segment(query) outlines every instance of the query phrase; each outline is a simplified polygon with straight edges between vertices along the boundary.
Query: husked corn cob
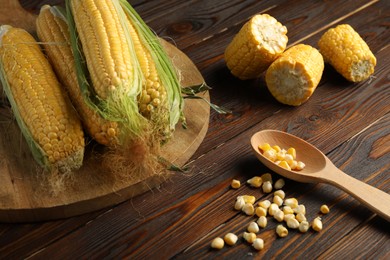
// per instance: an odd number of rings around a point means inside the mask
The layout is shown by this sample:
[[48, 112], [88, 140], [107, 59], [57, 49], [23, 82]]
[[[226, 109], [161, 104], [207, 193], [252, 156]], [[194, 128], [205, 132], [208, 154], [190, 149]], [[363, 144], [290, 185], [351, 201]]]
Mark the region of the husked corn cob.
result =
[[43, 166], [50, 169], [54, 166], [62, 172], [81, 167], [84, 151], [84, 139], [81, 124], [74, 109], [64, 94], [58, 81], [51, 67], [34, 38], [24, 30], [4, 25], [0, 27], [0, 61], [3, 85], [11, 104], [17, 121], [29, 145], [36, 160]]
[[351, 26], [346, 23], [330, 29], [322, 35], [318, 43], [320, 51], [326, 62], [330, 63], [336, 70], [338, 72], [349, 81], [356, 82], [362, 81], [366, 79], [374, 73], [374, 69], [376, 65], [376, 59], [367, 44]]
[[70, 44], [70, 37], [68, 25], [66, 19], [59, 8], [55, 6], [44, 5], [41, 9], [38, 17], [36, 21], [38, 38], [42, 41], [49, 60], [53, 67], [57, 75], [69, 94], [73, 104], [78, 112], [86, 129], [92, 138], [102, 145], [116, 145], [119, 133], [118, 123], [106, 120], [96, 111], [87, 105], [82, 95], [78, 81], [74, 58]]
[[305, 44], [298, 44], [285, 51], [280, 57], [271, 64], [266, 73], [266, 85], [273, 96], [281, 103], [294, 106], [298, 106], [308, 100], [315, 90], [321, 79], [324, 67], [324, 61], [322, 56], [317, 49]]
[[121, 96], [125, 93], [133, 96], [138, 94], [140, 90], [133, 83], [138, 73], [134, 73], [137, 65], [133, 64], [134, 58], [132, 58], [131, 45], [127, 40], [125, 29], [118, 15], [118, 10], [114, 5], [118, 1], [106, 0], [71, 0], [70, 5], [75, 22], [78, 34], [83, 46], [83, 51], [85, 56], [93, 87], [98, 96], [103, 99], [113, 95], [113, 93], [117, 93]]
[[280, 23], [273, 17], [267, 14], [259, 14], [254, 16], [245, 24], [227, 47], [225, 51], [225, 61], [232, 74], [239, 78], [244, 80], [259, 77], [270, 65], [286, 48], [288, 37], [286, 36], [287, 28]]

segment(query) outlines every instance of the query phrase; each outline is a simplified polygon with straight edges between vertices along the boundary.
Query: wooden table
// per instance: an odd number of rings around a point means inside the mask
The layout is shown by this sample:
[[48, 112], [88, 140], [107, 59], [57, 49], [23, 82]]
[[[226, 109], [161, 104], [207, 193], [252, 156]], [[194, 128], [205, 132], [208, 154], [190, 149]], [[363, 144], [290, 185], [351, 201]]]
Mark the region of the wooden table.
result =
[[[276, 221], [270, 219], [267, 227], [258, 234], [265, 241], [265, 248], [258, 252], [241, 238], [249, 222], [256, 220], [232, 209], [237, 195], [252, 194], [259, 201], [273, 196], [244, 185], [236, 191], [229, 187], [232, 178], [244, 183], [252, 176], [260, 175], [268, 171], [256, 158], [250, 149], [249, 138], [257, 131], [268, 128], [286, 131], [309, 141], [321, 150], [342, 170], [354, 177], [389, 193], [390, 189], [390, 25], [390, 1], [382, 0], [286, 1], [280, 0], [258, 1], [251, 0], [243, 1], [183, 0], [151, 1], [130, 1], [143, 18], [160, 36], [172, 39], [180, 49], [190, 57], [202, 73], [207, 83], [214, 88], [210, 92], [212, 102], [232, 110], [233, 114], [223, 115], [211, 112], [209, 129], [203, 142], [188, 164], [191, 170], [187, 173], [175, 173], [173, 177], [159, 187], [113, 207], [71, 218], [36, 223], [0, 224], [0, 259], [19, 259], [23, 258], [44, 259], [92, 259], [113, 258], [148, 259], [250, 258], [351, 259], [390, 259], [390, 223], [372, 213], [344, 192], [326, 184], [305, 184], [287, 180], [284, 189], [288, 197], [295, 197], [306, 206], [308, 220], [321, 215], [324, 227], [321, 232], [310, 231], [304, 234], [291, 230], [287, 238], [277, 238], [275, 233]], [[352, 25], [366, 41], [377, 58], [378, 62], [374, 76], [369, 80], [355, 84], [346, 81], [327, 65], [320, 85], [308, 102], [299, 107], [289, 107], [277, 103], [266, 89], [264, 79], [241, 81], [233, 77], [227, 69], [223, 57], [224, 49], [248, 18], [257, 13], [268, 13], [288, 27], [289, 47], [300, 42], [317, 47], [317, 41], [325, 30], [338, 24], [345, 23]], [[223, 236], [230, 231], [240, 236], [237, 244], [218, 251], [210, 249], [210, 243], [214, 237]], [[61, 3], [57, 1], [20, 1], [26, 9], [34, 13], [44, 3]], [[323, 203], [330, 207], [330, 213], [322, 216], [318, 210]], [[274, 180], [280, 177], [273, 173]]]

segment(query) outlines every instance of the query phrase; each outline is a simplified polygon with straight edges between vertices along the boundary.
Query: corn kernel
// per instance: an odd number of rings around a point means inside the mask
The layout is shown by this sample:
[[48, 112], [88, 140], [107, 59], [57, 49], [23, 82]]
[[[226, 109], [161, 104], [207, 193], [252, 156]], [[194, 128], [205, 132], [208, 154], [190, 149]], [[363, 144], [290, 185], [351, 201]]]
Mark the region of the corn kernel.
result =
[[242, 210], [245, 214], [249, 216], [253, 215], [255, 211], [254, 208], [253, 204], [249, 203], [245, 203], [245, 204], [242, 209]]
[[266, 173], [262, 175], [261, 176], [261, 177], [263, 181], [264, 182], [268, 181], [272, 184], [273, 184], [272, 175], [270, 173]]
[[289, 162], [290, 167], [292, 170], [296, 170], [298, 163], [296, 160], [292, 160], [290, 164]]
[[289, 206], [284, 206], [283, 208], [283, 212], [286, 214], [294, 214], [294, 210]]
[[254, 222], [250, 222], [247, 228], [247, 231], [251, 233], [258, 233], [259, 231], [259, 227], [257, 223], [253, 221]]
[[255, 240], [257, 238], [255, 233], [249, 232], [244, 232], [243, 235], [243, 237], [247, 242], [252, 244]]
[[276, 227], [276, 232], [279, 237], [286, 237], [288, 235], [288, 231], [286, 227], [285, 227], [281, 224]]
[[231, 187], [234, 189], [236, 189], [240, 188], [241, 184], [239, 180], [233, 179], [231, 183]]
[[294, 158], [292, 159], [296, 159], [296, 149], [292, 147], [290, 147], [289, 149], [288, 147], [287, 154], [289, 154]]
[[278, 165], [283, 168], [287, 170], [291, 170], [291, 168], [287, 161], [283, 160], [278, 164]]
[[295, 217], [301, 224], [302, 221], [306, 221], [306, 218], [304, 214], [300, 213], [298, 213], [298, 215], [297, 213]]
[[250, 195], [244, 195], [242, 196], [246, 204], [247, 203], [254, 204], [256, 200], [256, 198], [254, 196]]
[[285, 184], [285, 183], [284, 179], [281, 178], [277, 180], [274, 185], [274, 188], [278, 190], [283, 188]]
[[278, 221], [278, 222], [282, 222], [284, 219], [284, 214], [282, 210], [278, 210], [274, 215], [274, 217], [273, 215], [274, 219]]
[[263, 152], [267, 151], [268, 150], [273, 148], [269, 145], [271, 144], [265, 143], [260, 145], [259, 146], [258, 148]]
[[285, 160], [285, 156], [286, 154], [285, 150], [283, 150], [279, 151], [276, 155], [276, 160], [282, 161]]
[[284, 200], [284, 204], [285, 206], [289, 206], [293, 209], [297, 207], [298, 206], [298, 202], [296, 198], [289, 198]]
[[258, 226], [262, 228], [265, 228], [267, 225], [267, 218], [264, 216], [260, 216], [258, 220], [257, 221]]
[[253, 177], [251, 179], [247, 180], [247, 183], [251, 186], [257, 188], [261, 187], [261, 186], [263, 182], [261, 177], [257, 176]]
[[293, 218], [288, 218], [286, 222], [287, 226], [292, 229], [297, 229], [299, 227], [299, 223], [297, 219]]
[[324, 206], [323, 204], [320, 208], [321, 213], [326, 214], [330, 212], [330, 210], [328, 206], [324, 204]]
[[298, 228], [301, 233], [303, 233], [307, 232], [310, 226], [308, 222], [306, 220], [304, 221], [303, 221], [300, 223]]
[[282, 150], [278, 145], [276, 145], [272, 146], [273, 149], [278, 153]]
[[245, 202], [245, 201], [243, 197], [242, 196], [238, 196], [235, 203], [234, 208], [236, 210], [242, 210], [243, 206], [244, 208]]
[[285, 197], [285, 192], [284, 191], [279, 189], [280, 190], [276, 190], [274, 193], [274, 196], [278, 196], [282, 199], [286, 198]]
[[272, 192], [272, 185], [270, 181], [265, 181], [262, 186], [262, 189], [264, 193], [268, 193]]
[[236, 243], [238, 239], [237, 235], [236, 235], [233, 233], [229, 233], [225, 235], [224, 238], [224, 242], [229, 245], [231, 246], [235, 244], [236, 244]]
[[224, 246], [224, 240], [222, 238], [218, 237], [216, 239], [215, 237], [211, 243], [211, 247], [215, 249], [222, 249]]
[[252, 246], [257, 250], [262, 250], [264, 247], [264, 243], [263, 239], [259, 238], [256, 238], [253, 243]]
[[273, 216], [276, 212], [280, 210], [278, 205], [274, 203], [272, 203], [269, 208], [268, 210], [268, 214], [271, 216]]
[[313, 230], [317, 231], [318, 232], [322, 230], [322, 222], [320, 217], [318, 217], [314, 219], [312, 223], [312, 226]]
[[288, 213], [284, 215], [284, 221], [287, 222], [289, 218], [295, 218], [295, 215], [291, 213]]
[[277, 195], [273, 197], [273, 203], [277, 204], [278, 206], [282, 206], [283, 202], [283, 199], [279, 196]]
[[268, 209], [271, 204], [272, 203], [268, 200], [263, 200], [259, 202], [258, 205], [259, 206], [263, 208]]
[[306, 209], [304, 205], [303, 204], [299, 204], [296, 208], [293, 209], [295, 214], [303, 213], [301, 214], [305, 215], [306, 213]]
[[277, 156], [276, 152], [272, 148], [268, 150], [264, 152], [263, 151], [263, 156], [273, 162], [276, 160]]
[[302, 161], [297, 161], [297, 165], [294, 170], [295, 170], [299, 171], [304, 169], [305, 165]]
[[255, 214], [259, 217], [266, 216], [267, 214], [267, 209], [266, 209], [262, 207], [257, 207], [255, 210]]

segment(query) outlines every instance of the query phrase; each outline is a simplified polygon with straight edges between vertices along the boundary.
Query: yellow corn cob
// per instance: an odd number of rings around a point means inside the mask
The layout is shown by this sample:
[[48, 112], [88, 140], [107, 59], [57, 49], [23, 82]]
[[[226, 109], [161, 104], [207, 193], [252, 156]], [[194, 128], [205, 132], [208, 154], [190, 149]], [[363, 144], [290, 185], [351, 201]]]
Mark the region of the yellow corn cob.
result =
[[51, 67], [34, 38], [24, 30], [5, 25], [0, 27], [0, 56], [3, 84], [19, 125], [31, 148], [34, 156], [40, 164], [49, 168], [55, 166], [64, 171], [81, 167], [84, 151], [84, 139], [81, 124], [74, 109], [64, 94], [58, 81]]
[[130, 92], [130, 95], [136, 95], [140, 91], [134, 85], [134, 64], [132, 64], [131, 47], [126, 39], [125, 28], [121, 22], [116, 9], [112, 0], [72, 0], [70, 5], [80, 39], [83, 45], [83, 50], [94, 89], [100, 98], [105, 99], [109, 96], [111, 96], [113, 92], [126, 93]]
[[376, 65], [376, 59], [366, 43], [354, 29], [349, 24], [342, 24], [325, 32], [318, 42], [319, 49], [326, 62], [329, 62], [336, 70], [338, 72], [349, 81], [356, 82], [362, 81], [366, 79], [374, 73], [374, 69]]
[[86, 103], [82, 95], [78, 82], [74, 59], [70, 45], [70, 38], [69, 29], [65, 18], [57, 7], [51, 7], [45, 4], [41, 9], [38, 17], [36, 21], [37, 27], [37, 34], [40, 40], [44, 43], [44, 47], [51, 63], [60, 80], [65, 87], [73, 103], [77, 110], [88, 133], [99, 143], [105, 145], [116, 145], [119, 132], [118, 126], [116, 122], [112, 122], [104, 119]]
[[245, 24], [227, 47], [225, 51], [225, 58], [226, 64], [232, 74], [239, 78], [244, 80], [259, 77], [281, 53], [285, 50], [288, 39], [286, 35], [288, 29], [280, 23], [273, 17], [267, 14], [260, 14], [254, 16]]
[[319, 83], [323, 73], [324, 65], [323, 57], [318, 50], [308, 45], [300, 44], [290, 48], [286, 51], [275, 61], [271, 64], [266, 73], [266, 83], [269, 90], [274, 97], [280, 102], [284, 104], [296, 106], [300, 105], [306, 101], [312, 94]]

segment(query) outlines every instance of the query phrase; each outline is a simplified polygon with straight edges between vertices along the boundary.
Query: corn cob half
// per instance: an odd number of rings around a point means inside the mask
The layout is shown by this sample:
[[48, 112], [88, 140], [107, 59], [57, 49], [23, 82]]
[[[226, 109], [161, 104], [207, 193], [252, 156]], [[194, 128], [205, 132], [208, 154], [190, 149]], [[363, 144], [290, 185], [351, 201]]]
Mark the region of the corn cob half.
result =
[[85, 128], [92, 138], [96, 140], [100, 144], [112, 146], [117, 145], [119, 133], [118, 123], [104, 119], [98, 112], [88, 105], [83, 96], [78, 81], [74, 58], [70, 44], [70, 34], [64, 11], [61, 7], [55, 6], [44, 5], [41, 9], [38, 17], [36, 21], [37, 27], [37, 35], [42, 42], [49, 60], [61, 82], [62, 82], [68, 93], [81, 118]]
[[227, 47], [224, 54], [226, 63], [227, 66], [233, 75], [243, 80], [256, 78], [260, 76], [270, 65], [285, 49], [288, 41], [287, 32], [287, 28], [284, 26], [273, 17], [267, 14], [259, 14], [252, 17], [240, 30]]
[[271, 94], [281, 103], [294, 106], [298, 106], [308, 100], [315, 90], [321, 79], [324, 68], [324, 61], [322, 56], [317, 49], [305, 44], [299, 44], [290, 48], [271, 64], [266, 73], [266, 84]]
[[330, 63], [340, 74], [348, 80], [354, 82], [359, 82], [364, 80], [374, 73], [374, 69], [376, 65], [376, 59], [367, 44], [351, 26], [347, 24], [343, 24], [330, 29], [322, 35], [318, 43], [320, 51], [326, 62]]
[[73, 107], [64, 94], [58, 81], [51, 67], [34, 38], [24, 30], [5, 25], [0, 27], [0, 64], [2, 85], [10, 102], [19, 126], [28, 143], [34, 157], [40, 165], [48, 169], [59, 169], [62, 173], [79, 168], [82, 164], [84, 152], [84, 139], [81, 124]]

